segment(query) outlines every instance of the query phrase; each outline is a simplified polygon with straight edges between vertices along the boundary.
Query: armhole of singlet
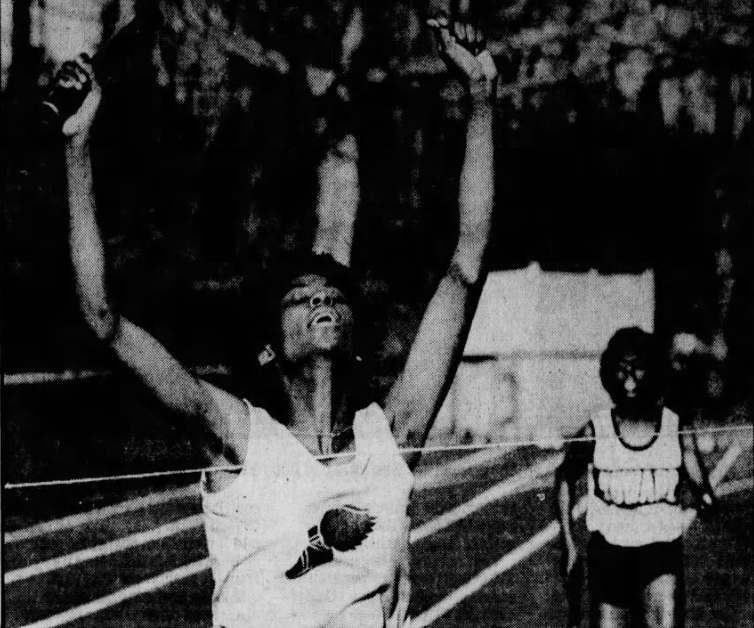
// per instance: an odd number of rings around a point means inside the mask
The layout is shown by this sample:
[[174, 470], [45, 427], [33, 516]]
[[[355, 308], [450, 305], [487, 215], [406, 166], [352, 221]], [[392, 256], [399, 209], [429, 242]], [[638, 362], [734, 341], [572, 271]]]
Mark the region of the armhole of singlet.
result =
[[200, 492], [203, 498], [209, 501], [219, 500], [229, 494], [232, 494], [235, 486], [239, 484], [238, 480], [247, 470], [249, 466], [249, 457], [252, 451], [252, 447], [255, 442], [261, 435], [259, 429], [255, 430], [253, 427], [261, 425], [262, 411], [251, 404], [247, 399], [243, 398], [242, 400], [248, 412], [249, 423], [248, 421], [249, 431], [247, 437], [247, 443], [243, 461], [239, 472], [230, 484], [219, 491], [213, 492], [207, 491], [205, 487], [206, 477], [206, 472], [203, 472], [200, 481]]
[[[382, 453], [386, 447], [389, 451], [398, 450], [398, 446], [385, 411], [377, 402], [373, 402], [355, 413], [353, 427], [355, 450], [357, 458], [361, 458], [365, 461], [374, 452]], [[368, 434], [376, 436], [376, 442], [371, 438]]]

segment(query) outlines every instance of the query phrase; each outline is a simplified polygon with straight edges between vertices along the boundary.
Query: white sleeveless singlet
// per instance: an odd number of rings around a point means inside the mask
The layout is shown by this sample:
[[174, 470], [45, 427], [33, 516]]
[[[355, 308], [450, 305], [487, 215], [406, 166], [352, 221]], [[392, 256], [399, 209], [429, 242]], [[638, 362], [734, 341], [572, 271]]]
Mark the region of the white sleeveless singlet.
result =
[[207, 540], [215, 585], [212, 604], [214, 626], [228, 628], [405, 628], [409, 595], [408, 566], [408, 538], [410, 522], [406, 512], [414, 478], [398, 449], [383, 411], [376, 403], [356, 413], [354, 422], [355, 454], [353, 460], [343, 465], [323, 466], [284, 426], [273, 420], [265, 410], [249, 405], [251, 427], [247, 455], [242, 471], [229, 487], [215, 493], [207, 492], [202, 480], [202, 499]]
[[679, 538], [683, 531], [683, 512], [678, 500], [682, 455], [679, 433], [679, 417], [664, 407], [657, 436], [644, 448], [632, 448], [619, 439], [610, 409], [598, 412], [592, 418], [595, 435], [594, 457], [588, 473], [588, 505], [586, 522], [589, 530], [601, 533], [609, 543], [620, 546], [635, 547], [657, 542], [668, 542]]

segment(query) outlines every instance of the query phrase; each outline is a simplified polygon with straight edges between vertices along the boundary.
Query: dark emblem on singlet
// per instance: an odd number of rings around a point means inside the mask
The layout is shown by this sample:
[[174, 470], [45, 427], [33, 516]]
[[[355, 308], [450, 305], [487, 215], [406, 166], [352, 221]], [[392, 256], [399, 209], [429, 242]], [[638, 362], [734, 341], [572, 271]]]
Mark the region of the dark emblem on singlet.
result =
[[302, 576], [317, 567], [333, 560], [333, 550], [343, 552], [355, 549], [368, 537], [374, 527], [375, 519], [367, 510], [350, 505], [346, 505], [335, 509], [329, 510], [324, 514], [320, 523], [308, 530], [309, 542], [307, 547], [302, 553], [295, 565], [285, 572], [288, 579], [294, 579]]

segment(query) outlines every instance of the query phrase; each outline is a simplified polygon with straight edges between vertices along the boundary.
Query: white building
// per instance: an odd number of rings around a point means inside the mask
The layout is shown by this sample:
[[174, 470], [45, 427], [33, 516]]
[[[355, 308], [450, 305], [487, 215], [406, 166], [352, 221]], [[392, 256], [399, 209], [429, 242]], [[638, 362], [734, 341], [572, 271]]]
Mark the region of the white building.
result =
[[594, 271], [584, 273], [545, 272], [533, 263], [527, 269], [492, 273], [487, 280], [458, 374], [433, 431], [433, 438], [446, 440], [469, 439], [478, 442], [508, 439], [557, 441], [558, 437], [571, 434], [585, 422], [590, 412], [610, 402], [599, 381], [599, 358], [612, 334], [619, 328], [635, 325], [652, 332], [654, 311], [654, 282], [651, 270], [639, 275], [601, 275]]

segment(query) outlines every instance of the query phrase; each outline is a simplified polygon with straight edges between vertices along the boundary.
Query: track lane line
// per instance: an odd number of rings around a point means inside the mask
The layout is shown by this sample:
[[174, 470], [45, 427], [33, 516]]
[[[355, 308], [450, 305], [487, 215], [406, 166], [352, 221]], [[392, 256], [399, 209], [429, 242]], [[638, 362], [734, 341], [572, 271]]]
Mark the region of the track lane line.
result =
[[719, 488], [715, 491], [717, 498], [728, 496], [728, 495], [747, 490], [751, 491], [754, 487], [754, 478], [746, 478], [744, 479], [734, 480], [719, 486]]
[[159, 493], [155, 493], [91, 511], [70, 515], [62, 518], [43, 522], [21, 529], [5, 533], [3, 540], [6, 545], [35, 538], [43, 535], [76, 527], [152, 506], [166, 503], [199, 494], [198, 483], [193, 483], [188, 486]]
[[[209, 559], [203, 559], [129, 587], [64, 612], [21, 628], [52, 628], [98, 612], [127, 600], [197, 574], [209, 568]], [[448, 526], [487, 504], [513, 494], [538, 478], [554, 469], [558, 461], [557, 456], [544, 461], [509, 478], [468, 502], [413, 530], [410, 539], [412, 543], [422, 539]], [[158, 538], [164, 538], [182, 529], [201, 525], [203, 515], [196, 515], [151, 531], [129, 537], [113, 542], [70, 555], [35, 565], [6, 574], [6, 584], [66, 566], [103, 555], [102, 550], [112, 553]], [[31, 572], [37, 567], [37, 573]]]
[[[475, 593], [491, 581], [524, 560], [556, 538], [560, 530], [560, 523], [555, 520], [532, 537], [488, 567], [436, 604], [411, 620], [411, 628], [424, 628], [444, 615], [461, 602]], [[738, 442], [734, 442], [725, 453], [708, 477], [714, 489], [725, 476], [744, 449]], [[576, 519], [585, 513], [589, 496], [583, 496], [573, 509], [573, 515]], [[695, 509], [685, 512], [685, 525], [687, 529], [696, 517]]]
[[463, 457], [446, 464], [428, 470], [416, 476], [414, 490], [419, 491], [427, 489], [440, 487], [452, 482], [452, 477], [468, 470], [476, 466], [482, 466], [505, 456], [519, 447], [513, 446], [509, 448], [502, 447], [489, 450], [483, 450]]
[[415, 543], [461, 520], [487, 505], [518, 492], [538, 478], [555, 470], [560, 463], [560, 456], [555, 456], [545, 460], [530, 468], [524, 470], [506, 480], [479, 494], [470, 500], [448, 511], [411, 531], [410, 542]]
[[74, 552], [5, 573], [3, 582], [7, 585], [57, 570], [73, 566], [86, 561], [114, 554], [135, 547], [169, 537], [202, 525], [204, 515], [198, 514], [174, 522], [99, 545]]
[[[210, 568], [210, 563], [208, 558], [178, 568], [164, 574], [120, 590], [115, 593], [93, 601], [60, 614], [20, 627], [23, 628], [53, 628], [92, 615], [133, 598], [149, 593], [179, 581], [199, 574]], [[719, 486], [719, 496], [727, 495], [739, 490], [745, 490], [754, 486], [754, 479], [749, 478], [745, 480], [738, 480]], [[426, 612], [413, 619], [411, 624], [412, 628], [421, 628], [427, 625], [422, 618]], [[560, 530], [556, 523], [552, 522], [556, 528], [556, 534]], [[520, 562], [528, 556], [524, 556], [515, 562]], [[528, 542], [533, 545], [533, 538]], [[422, 623], [417, 623], [421, 619]]]
[[[10, 571], [5, 574], [4, 581], [6, 585], [109, 555], [177, 534], [202, 525], [204, 516], [198, 514], [105, 543]], [[412, 540], [419, 540], [444, 528], [461, 519], [495, 500], [500, 499], [515, 492], [538, 477], [554, 469], [557, 465], [557, 458], [552, 458], [509, 478], [471, 500], [414, 530]]]
[[[524, 560], [556, 538], [561, 527], [557, 521], [552, 521], [549, 525], [494, 563], [479, 573], [473, 578], [424, 612], [411, 620], [411, 628], [424, 628], [444, 615], [466, 598], [472, 595], [495, 578]], [[573, 510], [574, 518], [580, 517], [586, 511], [587, 497], [582, 497]]]
[[[422, 628], [443, 615], [464, 599], [496, 577], [524, 560], [556, 537], [560, 527], [558, 521], [552, 521], [548, 526], [479, 574], [474, 579], [440, 602], [412, 620], [411, 628]], [[209, 557], [120, 590], [112, 594], [20, 628], [53, 628], [107, 609], [131, 598], [154, 591], [186, 578], [197, 575], [210, 567]], [[719, 483], [744, 449], [737, 443], [733, 443], [710, 475], [710, 482]], [[574, 517], [580, 517], [586, 510], [586, 497], [581, 498], [574, 509]], [[740, 486], [742, 490], [751, 485], [751, 480], [747, 482], [735, 481], [735, 486]], [[451, 598], [458, 600], [444, 609], [444, 603]], [[721, 493], [725, 490], [726, 484], [720, 487]], [[471, 587], [471, 583], [475, 583], [476, 588]], [[463, 595], [458, 594], [463, 588]], [[443, 611], [436, 615], [438, 609]]]
[[155, 577], [125, 588], [107, 596], [92, 601], [64, 612], [24, 626], [21, 628], [54, 628], [91, 615], [143, 594], [149, 593], [179, 581], [199, 574], [210, 568], [210, 559], [206, 558], [180, 567]]

